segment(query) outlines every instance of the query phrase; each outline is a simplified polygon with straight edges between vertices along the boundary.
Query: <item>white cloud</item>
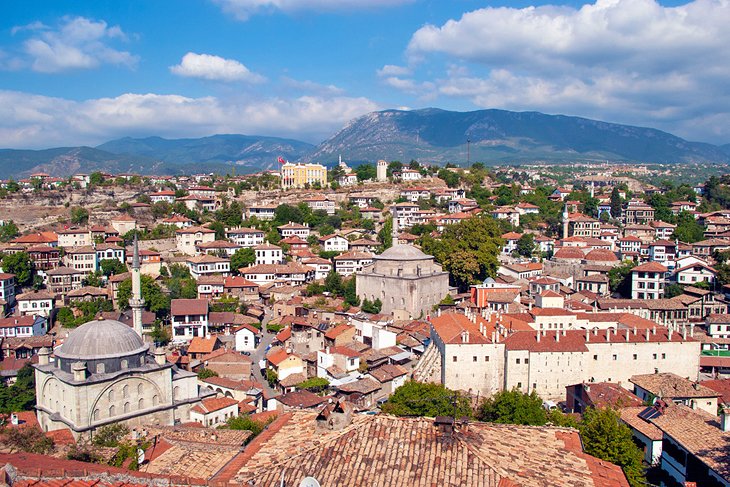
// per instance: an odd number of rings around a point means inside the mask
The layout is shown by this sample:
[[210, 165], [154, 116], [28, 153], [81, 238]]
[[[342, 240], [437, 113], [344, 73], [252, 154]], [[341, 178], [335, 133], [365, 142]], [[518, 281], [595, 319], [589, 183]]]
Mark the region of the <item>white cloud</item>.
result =
[[324, 85], [310, 80], [298, 80], [284, 76], [281, 79], [284, 86], [290, 89], [299, 90], [306, 93], [326, 95], [341, 95], [345, 93], [345, 90], [333, 84]]
[[27, 33], [31, 36], [22, 43], [21, 55], [3, 64], [4, 69], [20, 69], [29, 68], [37, 72], [52, 73], [74, 69], [91, 69], [103, 64], [123, 65], [134, 68], [139, 58], [127, 51], [116, 49], [110, 45], [110, 40], [127, 41], [126, 36], [119, 26], [110, 26], [103, 20], [97, 21], [81, 17], [63, 17], [57, 28], [53, 29], [39, 22], [34, 22], [24, 26], [16, 26], [11, 31], [13, 35]]
[[355, 9], [375, 8], [396, 6], [413, 2], [415, 0], [214, 0], [224, 11], [233, 15], [240, 20], [246, 20], [257, 13], [270, 13], [276, 11], [290, 12], [307, 10], [322, 11], [345, 11]]
[[408, 67], [393, 65], [384, 65], [383, 67], [377, 70], [377, 75], [381, 77], [398, 76], [403, 76], [410, 75], [413, 71]]
[[304, 96], [293, 99], [278, 98], [250, 100], [221, 99], [214, 97], [193, 98], [177, 95], [141, 94], [128, 93], [112, 98], [104, 98], [75, 101], [13, 91], [0, 91], [0, 147], [23, 148], [41, 148], [84, 144], [95, 145], [117, 137], [158, 135], [166, 137], [194, 137], [220, 133], [235, 133], [286, 136], [317, 142], [329, 136], [350, 119], [383, 107], [366, 98], [336, 96], [330, 97]]
[[[727, 142], [730, 137], [730, 128], [707, 130], [707, 120], [725, 119], [730, 110], [730, 96], [726, 88], [730, 82], [730, 33], [730, 2], [726, 0], [698, 0], [676, 7], [665, 7], [653, 0], [598, 0], [581, 8], [546, 6], [522, 8], [485, 8], [466, 13], [459, 20], [450, 20], [441, 26], [425, 25], [413, 34], [406, 51], [410, 66], [423, 65], [433, 72], [435, 68], [430, 62], [446, 56], [451, 64], [431, 80], [440, 95], [468, 99], [477, 106], [546, 111], [595, 117], [606, 120], [654, 126], [695, 139]], [[402, 90], [410, 94], [413, 88], [404, 84]]]
[[231, 59], [227, 59], [213, 55], [189, 52], [183, 56], [180, 64], [170, 67], [170, 71], [178, 76], [201, 78], [210, 80], [229, 81], [245, 81], [251, 83], [259, 83], [265, 81], [264, 77], [258, 74], [252, 72], [244, 65], [238, 61]]

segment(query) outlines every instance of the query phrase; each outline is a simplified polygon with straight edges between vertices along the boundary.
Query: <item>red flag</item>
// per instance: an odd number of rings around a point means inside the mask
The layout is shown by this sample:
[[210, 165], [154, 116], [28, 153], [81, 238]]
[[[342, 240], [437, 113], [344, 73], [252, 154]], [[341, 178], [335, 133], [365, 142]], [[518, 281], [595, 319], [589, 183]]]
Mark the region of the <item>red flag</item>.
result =
[[278, 158], [278, 162], [281, 164], [285, 164], [286, 162], [284, 158], [280, 156]]

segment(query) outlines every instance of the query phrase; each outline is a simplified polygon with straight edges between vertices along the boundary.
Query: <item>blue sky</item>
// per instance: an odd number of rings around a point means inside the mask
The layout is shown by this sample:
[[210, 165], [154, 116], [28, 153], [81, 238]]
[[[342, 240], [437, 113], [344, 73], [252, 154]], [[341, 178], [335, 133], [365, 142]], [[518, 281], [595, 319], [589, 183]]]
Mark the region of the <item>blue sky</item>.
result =
[[196, 137], [216, 133], [239, 133], [286, 136], [317, 143], [332, 134], [352, 118], [376, 109], [437, 107], [458, 110], [497, 108], [566, 114], [659, 128], [690, 139], [718, 143], [730, 143], [730, 23], [729, 0], [699, 0], [691, 2], [640, 0], [597, 0], [593, 2], [489, 2], [468, 0], [170, 0], [107, 2], [26, 0], [4, 3], [0, 24], [0, 147], [33, 148], [83, 144], [95, 145], [120, 136]]

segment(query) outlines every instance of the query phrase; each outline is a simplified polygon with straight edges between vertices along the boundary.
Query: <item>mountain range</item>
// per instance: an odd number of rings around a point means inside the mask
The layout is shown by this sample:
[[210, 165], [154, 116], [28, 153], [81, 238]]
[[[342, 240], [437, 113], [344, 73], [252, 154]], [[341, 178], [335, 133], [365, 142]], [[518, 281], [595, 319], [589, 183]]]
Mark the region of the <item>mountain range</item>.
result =
[[461, 112], [429, 108], [409, 111], [388, 110], [373, 112], [351, 120], [338, 132], [318, 146], [297, 140], [266, 136], [216, 135], [201, 138], [165, 139], [159, 137], [133, 138], [127, 137], [107, 142], [96, 147], [68, 147], [39, 150], [0, 149], [0, 178], [23, 177], [35, 172], [45, 172], [57, 177], [97, 170], [115, 173], [130, 172], [145, 174], [176, 174], [202, 172], [250, 173], [275, 167], [278, 156], [293, 161], [312, 161], [330, 165], [341, 156], [350, 163], [374, 162], [380, 159], [463, 164], [467, 162], [504, 163], [535, 161], [567, 161], [604, 160], [620, 162], [730, 162], [730, 144], [720, 146], [688, 141], [660, 130], [603, 122], [584, 118], [535, 112], [514, 112], [495, 109]]

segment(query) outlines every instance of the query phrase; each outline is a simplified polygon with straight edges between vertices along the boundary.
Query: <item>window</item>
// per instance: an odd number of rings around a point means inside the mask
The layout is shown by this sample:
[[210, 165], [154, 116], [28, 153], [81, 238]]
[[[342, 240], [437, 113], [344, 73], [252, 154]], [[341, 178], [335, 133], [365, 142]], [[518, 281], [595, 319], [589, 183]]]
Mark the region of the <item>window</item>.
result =
[[517, 383], [517, 388], [521, 389], [522, 387], [522, 383], [520, 382]]
[[597, 354], [593, 356], [593, 358], [596, 362], [598, 360], [598, 356]]
[[109, 407], [109, 416], [111, 417], [115, 415], [115, 406], [113, 405]]
[[521, 363], [521, 359], [519, 358], [516, 359], [516, 364], [520, 364]]
[[655, 352], [653, 355], [652, 353], [652, 357], [655, 361], [657, 359], [657, 355]]
[[666, 353], [662, 353], [661, 356], [662, 359], [666, 359]]
[[130, 404], [129, 402], [125, 402], [123, 408], [124, 413], [128, 413], [130, 410]]
[[127, 398], [128, 396], [128, 389], [129, 389], [127, 385], [123, 386], [122, 397]]
[[524, 362], [525, 364], [529, 364], [529, 358], [525, 358]]
[[473, 356], [473, 362], [477, 362], [477, 356]]
[[612, 358], [615, 362], [617, 360], [617, 356], [618, 355], [614, 354], [613, 353]]
[[138, 402], [138, 408], [139, 410], [144, 409], [144, 399], [142, 398], [140, 398]]
[[457, 362], [458, 358], [457, 360], [457, 356], [453, 356], [452, 359], [453, 362]]
[[489, 362], [490, 361], [490, 357], [489, 356], [485, 356], [485, 362]]
[[637, 360], [637, 354], [633, 354], [633, 360]]

